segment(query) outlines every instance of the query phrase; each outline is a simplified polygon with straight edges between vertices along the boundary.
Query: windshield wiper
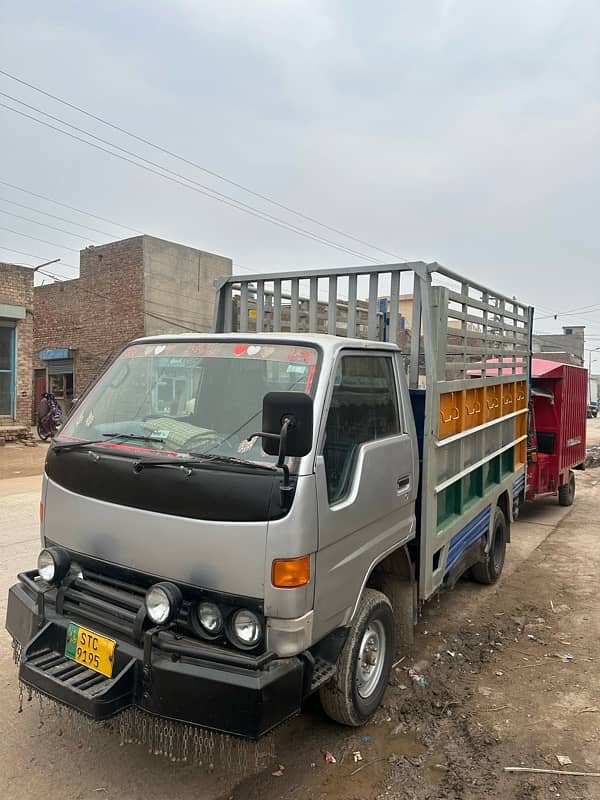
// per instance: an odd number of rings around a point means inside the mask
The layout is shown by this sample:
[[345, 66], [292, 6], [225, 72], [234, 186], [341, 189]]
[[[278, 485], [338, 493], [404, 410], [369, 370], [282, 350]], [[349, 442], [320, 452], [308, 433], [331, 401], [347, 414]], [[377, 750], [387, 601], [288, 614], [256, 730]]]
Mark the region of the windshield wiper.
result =
[[113, 440], [124, 439], [138, 441], [164, 443], [165, 439], [150, 436], [146, 436], [127, 433], [105, 433], [102, 439], [73, 442], [69, 442], [64, 444], [57, 444], [53, 443], [52, 450], [57, 452], [62, 452], [70, 450], [80, 449], [94, 445], [107, 443]]
[[246, 467], [252, 469], [258, 469], [272, 471], [276, 471], [273, 466], [248, 461], [231, 456], [205, 453], [190, 453], [196, 457], [182, 459], [175, 457], [171, 459], [145, 459], [135, 462], [134, 467], [134, 472], [140, 472], [145, 468], [166, 466], [167, 467], [181, 467], [189, 469], [202, 467], [208, 463], [220, 463]]

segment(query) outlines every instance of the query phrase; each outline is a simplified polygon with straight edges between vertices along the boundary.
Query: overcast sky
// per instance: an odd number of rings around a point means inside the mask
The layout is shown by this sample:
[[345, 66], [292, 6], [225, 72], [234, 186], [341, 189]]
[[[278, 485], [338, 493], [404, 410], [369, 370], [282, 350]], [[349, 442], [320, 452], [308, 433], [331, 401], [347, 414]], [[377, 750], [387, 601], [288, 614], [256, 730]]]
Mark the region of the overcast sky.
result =
[[[423, 0], [419, 3], [298, 0], [202, 0], [71, 2], [0, 2], [0, 68], [297, 210], [405, 258], [435, 260], [537, 306], [539, 317], [600, 303], [599, 257], [600, 173], [600, 5], [596, 0], [502, 0]], [[232, 257], [241, 267], [255, 270], [368, 263], [363, 259], [287, 231], [160, 178], [0, 107], [0, 179], [142, 231]], [[76, 214], [0, 184], [0, 209], [82, 234], [79, 238], [0, 213], [0, 226], [53, 242], [50, 246], [0, 229], [0, 245], [77, 265], [79, 247], [126, 236], [127, 230]], [[358, 252], [389, 262], [392, 257], [315, 226], [144, 146], [0, 75], [0, 91], [171, 168], [186, 176]], [[587, 324], [600, 346], [600, 310], [539, 321], [538, 331], [557, 331], [561, 324]], [[8, 199], [69, 219], [63, 223], [7, 203]], [[34, 264], [33, 259], [2, 249], [0, 259]], [[75, 220], [106, 231], [103, 236], [74, 227]], [[0, 96], [1, 102], [39, 118], [39, 114]]]

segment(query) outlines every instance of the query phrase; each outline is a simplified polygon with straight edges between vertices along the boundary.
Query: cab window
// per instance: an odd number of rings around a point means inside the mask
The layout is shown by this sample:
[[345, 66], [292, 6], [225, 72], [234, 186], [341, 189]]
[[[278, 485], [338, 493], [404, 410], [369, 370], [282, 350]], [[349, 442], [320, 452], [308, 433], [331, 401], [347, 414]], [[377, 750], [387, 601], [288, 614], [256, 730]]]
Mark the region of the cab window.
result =
[[398, 403], [392, 357], [380, 355], [348, 355], [341, 358], [338, 365], [326, 426], [326, 433], [323, 453], [324, 457], [329, 501], [333, 504], [343, 499], [349, 490], [358, 452], [361, 444], [400, 434]]

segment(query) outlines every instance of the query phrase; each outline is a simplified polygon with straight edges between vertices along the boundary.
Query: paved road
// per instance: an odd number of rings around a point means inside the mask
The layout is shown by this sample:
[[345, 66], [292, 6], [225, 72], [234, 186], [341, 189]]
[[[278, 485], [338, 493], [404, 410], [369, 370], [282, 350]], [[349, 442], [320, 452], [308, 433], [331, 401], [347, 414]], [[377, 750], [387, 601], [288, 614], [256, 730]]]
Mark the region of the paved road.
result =
[[[18, 688], [9, 637], [3, 629], [0, 633], [0, 724], [3, 735], [0, 741], [0, 788], [2, 797], [19, 798], [37, 797], [49, 792], [54, 800], [84, 798], [113, 797], [150, 800], [168, 798], [203, 800], [228, 796], [238, 777], [226, 772], [209, 774], [197, 767], [170, 762], [147, 753], [141, 746], [129, 745], [121, 747], [119, 737], [107, 731], [98, 731], [91, 737], [81, 736], [68, 720], [60, 720], [53, 711], [46, 713], [41, 722], [37, 709], [27, 706], [23, 714], [17, 714]], [[0, 480], [0, 617], [4, 619], [7, 591], [17, 572], [33, 566], [39, 549], [38, 516], [40, 476]], [[507, 578], [555, 528], [566, 512], [553, 500], [539, 502], [526, 509], [515, 526], [503, 579]], [[467, 607], [472, 615], [497, 586], [486, 590], [463, 581], [455, 591], [439, 599], [448, 617], [460, 609], [463, 614]], [[276, 737], [289, 752], [289, 744], [295, 737], [324, 736], [332, 726], [311, 707], [308, 714], [286, 726]], [[594, 441], [600, 441], [600, 421], [595, 421], [591, 431]]]

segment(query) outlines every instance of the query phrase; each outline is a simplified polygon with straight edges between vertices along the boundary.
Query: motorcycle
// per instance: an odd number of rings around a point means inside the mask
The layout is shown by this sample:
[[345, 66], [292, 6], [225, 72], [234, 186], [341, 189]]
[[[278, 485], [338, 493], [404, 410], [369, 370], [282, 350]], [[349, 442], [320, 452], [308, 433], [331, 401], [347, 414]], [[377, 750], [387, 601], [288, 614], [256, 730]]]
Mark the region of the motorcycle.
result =
[[39, 438], [43, 441], [53, 438], [58, 432], [62, 424], [62, 410], [60, 405], [52, 394], [47, 393], [43, 395], [48, 405], [48, 410], [46, 414], [38, 413], [36, 427]]

